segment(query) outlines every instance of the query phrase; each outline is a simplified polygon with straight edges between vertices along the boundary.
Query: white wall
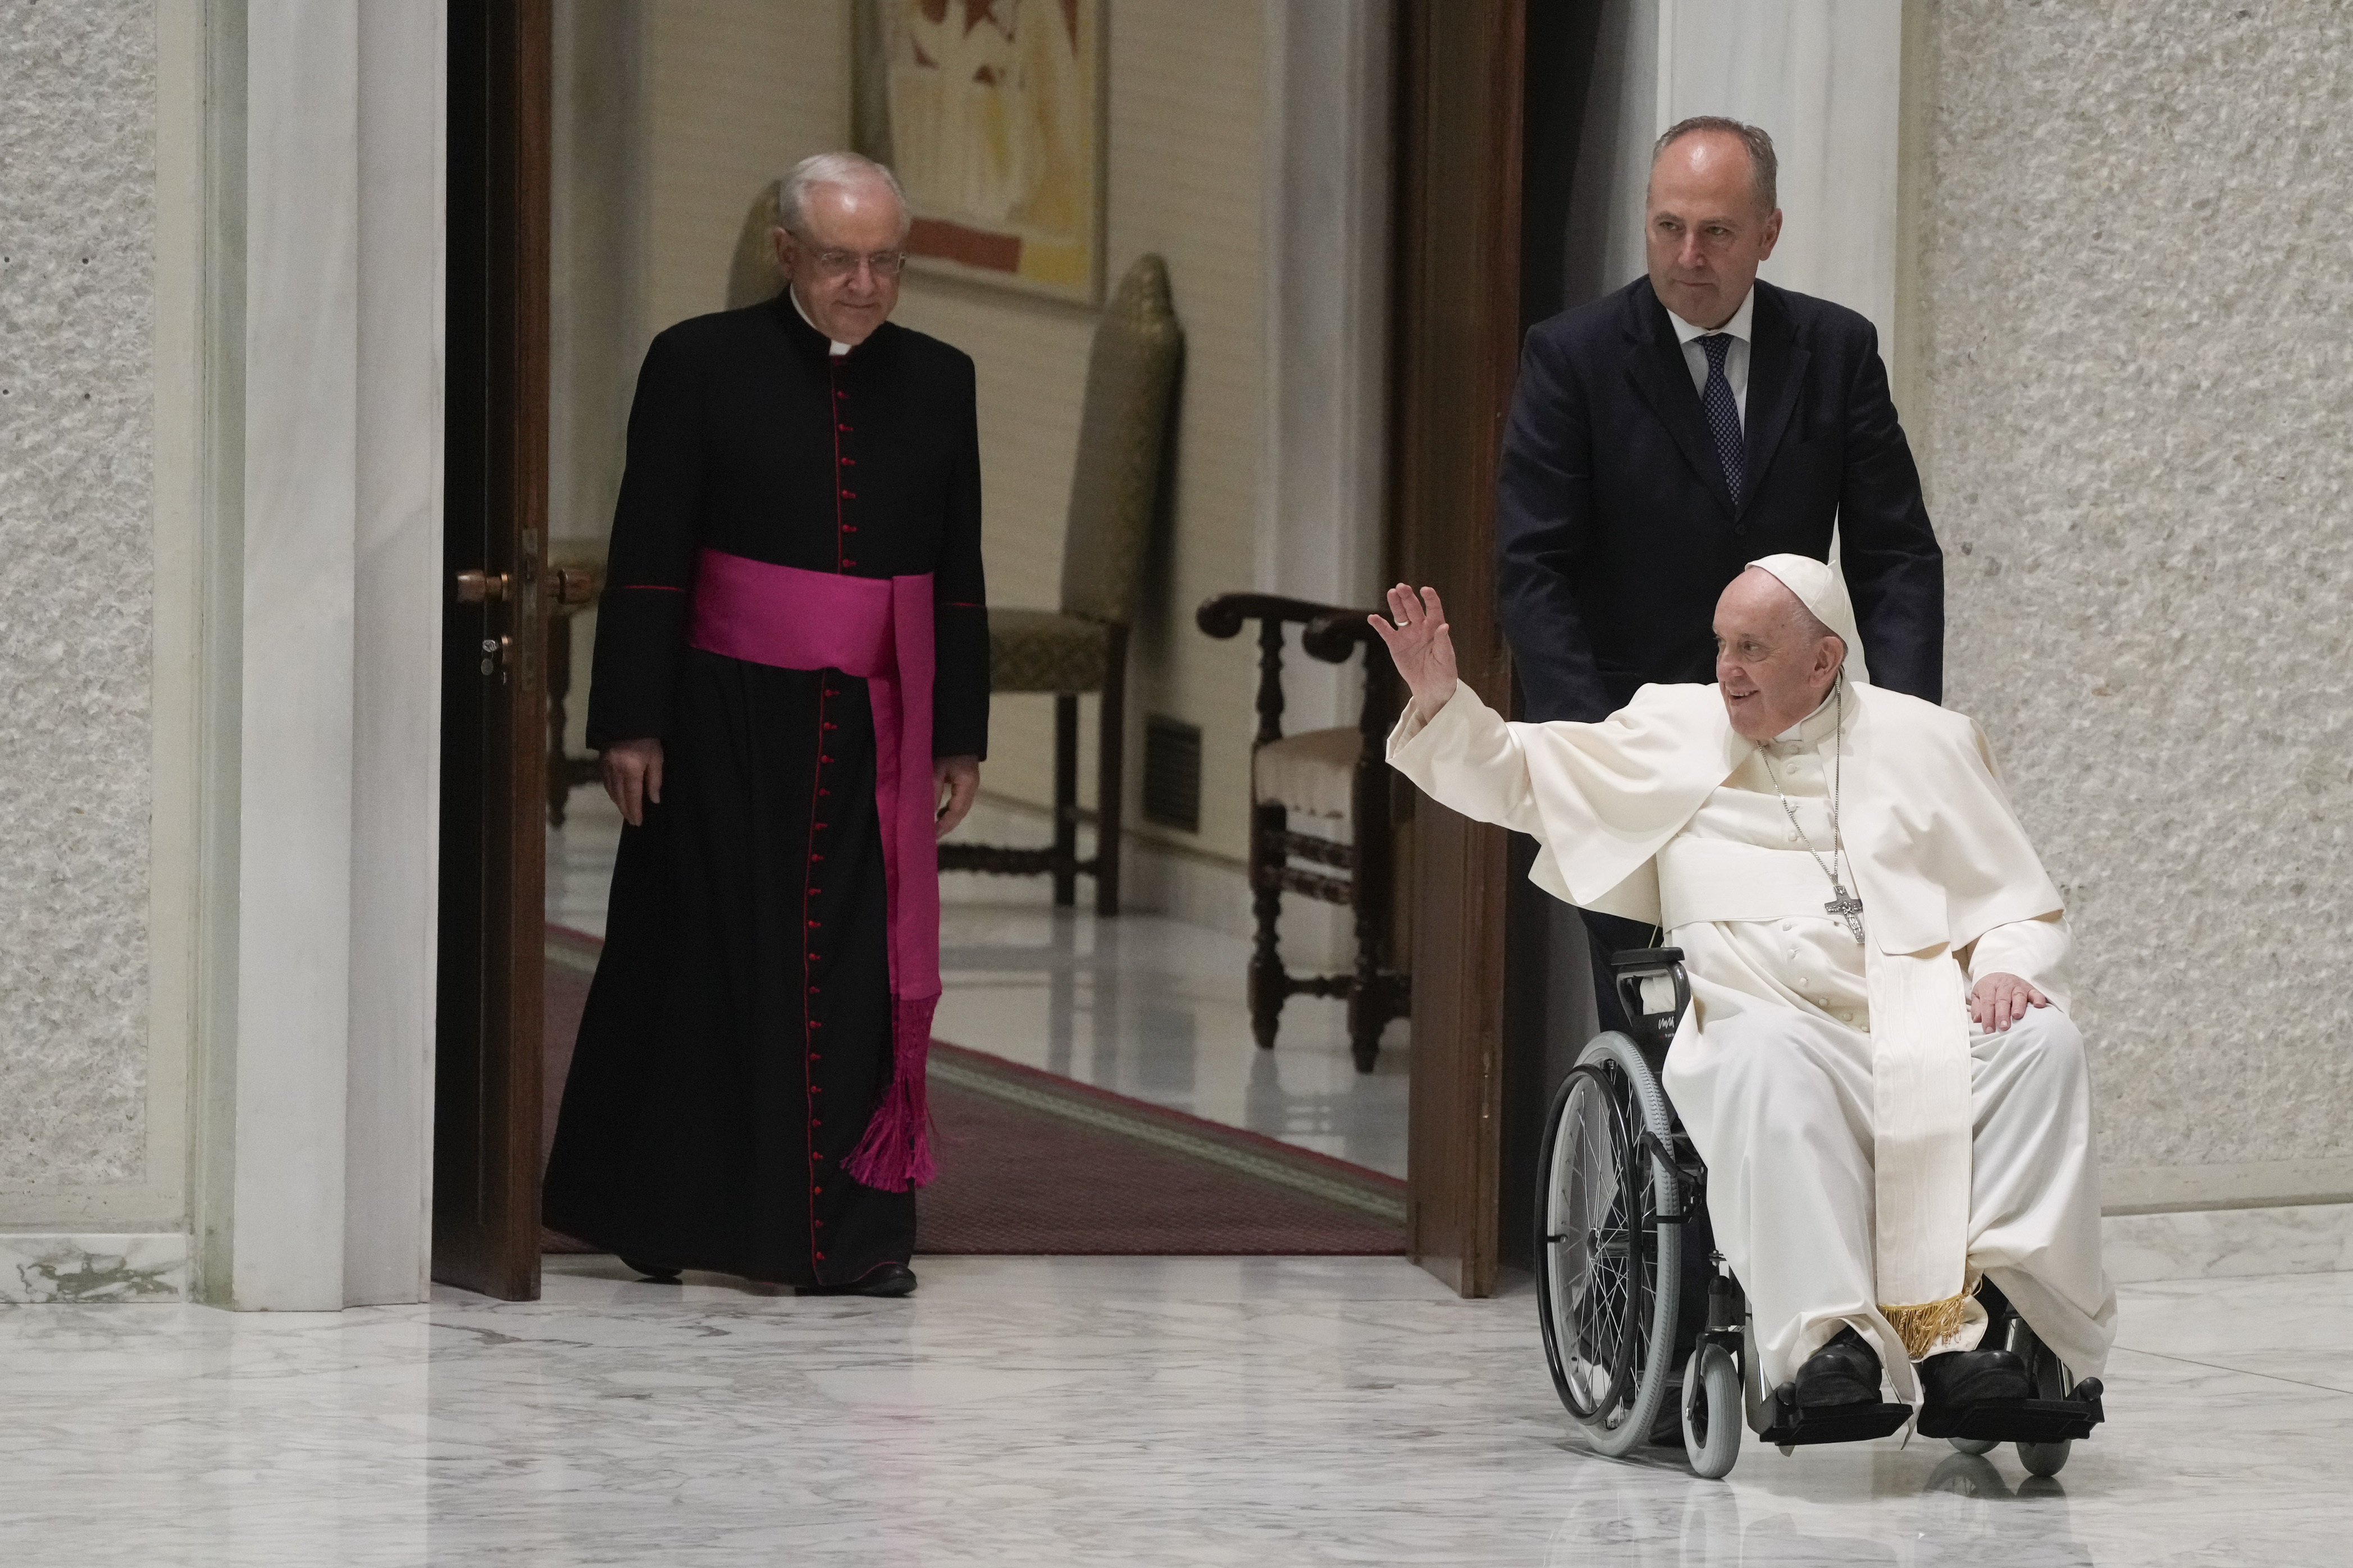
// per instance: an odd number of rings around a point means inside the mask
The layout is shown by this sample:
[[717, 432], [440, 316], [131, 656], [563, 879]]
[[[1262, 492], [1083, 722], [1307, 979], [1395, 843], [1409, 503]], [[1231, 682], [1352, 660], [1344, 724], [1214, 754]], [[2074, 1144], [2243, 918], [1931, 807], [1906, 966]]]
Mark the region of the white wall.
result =
[[2345, 1039], [2353, 968], [2344, 940], [2353, 862], [2353, 454], [2346, 443], [2349, 216], [2335, 195], [2353, 157], [2353, 19], [2336, 7], [2014, 6], [1968, 0], [1926, 8], [1915, 72], [1922, 95], [1919, 314], [1931, 504], [1947, 551], [1950, 699], [1989, 723], [2026, 822], [2068, 899], [2079, 944], [2077, 1006], [2097, 1055], [2107, 1197], [2122, 1206], [2237, 1205], [2353, 1195], [2353, 1069]]

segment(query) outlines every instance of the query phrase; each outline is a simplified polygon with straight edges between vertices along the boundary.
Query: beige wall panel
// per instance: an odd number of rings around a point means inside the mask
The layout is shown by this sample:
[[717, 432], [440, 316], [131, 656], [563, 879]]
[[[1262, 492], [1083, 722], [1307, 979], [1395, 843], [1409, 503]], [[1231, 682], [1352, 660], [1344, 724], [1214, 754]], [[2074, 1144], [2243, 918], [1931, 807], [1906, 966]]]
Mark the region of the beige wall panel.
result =
[[2175, 1182], [2184, 1201], [2231, 1197], [2233, 1163], [2345, 1160], [2353, 1151], [2353, 1056], [2344, 1048], [2353, 961], [2345, 945], [2353, 858], [2353, 448], [2345, 440], [2353, 398], [2346, 361], [2353, 216], [2333, 195], [2353, 164], [2353, 16], [2341, 7], [2276, 4], [2247, 7], [1949, 0], [1930, 8], [1917, 322], [1926, 349], [1917, 420], [1932, 437], [1931, 499], [1949, 566], [1948, 700], [1987, 724], [2035, 839], [2068, 897], [2080, 944], [2078, 1007], [2098, 1051], [2105, 1161], [2113, 1173], [2198, 1166], [2216, 1190]]
[[729, 260], [746, 209], [763, 182], [775, 180], [803, 156], [841, 146], [848, 126], [848, 12], [841, 0], [646, 0], [642, 37], [647, 149], [647, 336], [680, 320], [723, 308]]
[[[1182, 6], [1133, 0], [1109, 6], [1107, 271], [1112, 286], [1140, 254], [1164, 255], [1187, 342], [1172, 529], [1149, 574], [1132, 668], [1130, 791], [1139, 788], [1142, 715], [1153, 711], [1202, 725], [1205, 742], [1202, 831], [1197, 836], [1137, 823], [1136, 832], [1238, 859], [1244, 856], [1253, 665], [1248, 638], [1213, 644], [1192, 626], [1192, 608], [1211, 593], [1252, 585], [1263, 383], [1261, 357], [1262, 14], [1259, 0], [1206, 0]], [[1092, 314], [980, 286], [911, 277], [899, 319], [973, 353], [979, 368], [991, 599], [1006, 605], [1052, 605], [1057, 602], [1063, 529]], [[1040, 803], [1050, 798], [1050, 699], [1000, 698], [987, 781], [990, 790]]]

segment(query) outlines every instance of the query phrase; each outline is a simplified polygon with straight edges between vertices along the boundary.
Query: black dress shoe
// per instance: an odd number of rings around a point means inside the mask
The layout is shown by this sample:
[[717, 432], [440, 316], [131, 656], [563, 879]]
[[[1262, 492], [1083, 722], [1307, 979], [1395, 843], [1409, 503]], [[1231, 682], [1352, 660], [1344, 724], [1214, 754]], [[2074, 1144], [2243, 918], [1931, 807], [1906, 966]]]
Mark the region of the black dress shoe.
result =
[[623, 1266], [640, 1276], [642, 1282], [674, 1284], [680, 1281], [681, 1270], [675, 1268], [640, 1263], [621, 1257], [619, 1260]]
[[1925, 1412], [1945, 1412], [1991, 1402], [2025, 1400], [2033, 1394], [2025, 1363], [2016, 1353], [2004, 1350], [1980, 1350], [1946, 1352], [1927, 1358], [1919, 1364]]
[[1801, 1409], [1879, 1402], [1883, 1367], [1879, 1356], [1851, 1325], [1844, 1328], [1799, 1368], [1795, 1379], [1796, 1400]]
[[799, 1287], [797, 1294], [804, 1296], [861, 1296], [889, 1298], [906, 1297], [916, 1289], [918, 1281], [915, 1273], [906, 1264], [889, 1262], [879, 1266], [857, 1280], [840, 1284]]

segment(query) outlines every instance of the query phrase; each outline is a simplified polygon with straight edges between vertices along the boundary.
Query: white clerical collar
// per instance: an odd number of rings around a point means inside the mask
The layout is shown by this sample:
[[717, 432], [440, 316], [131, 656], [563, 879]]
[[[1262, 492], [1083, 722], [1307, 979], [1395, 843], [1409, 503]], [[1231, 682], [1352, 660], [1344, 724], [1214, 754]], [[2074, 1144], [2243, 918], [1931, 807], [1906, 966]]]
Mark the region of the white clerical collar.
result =
[[1819, 743], [1830, 734], [1838, 722], [1838, 693], [1841, 682], [1834, 680], [1831, 691], [1818, 707], [1797, 723], [1772, 738], [1772, 744], [1784, 748]]
[[[794, 289], [788, 283], [786, 292], [801, 319], [814, 331], [820, 331], [806, 310]], [[830, 355], [837, 357], [851, 353], [852, 345], [828, 338]]]
[[1667, 312], [1680, 344], [1688, 343], [1700, 337], [1717, 332], [1725, 333], [1743, 342], [1751, 342], [1755, 297], [1754, 283], [1728, 321], [1716, 328], [1701, 327], [1685, 321], [1669, 309]]

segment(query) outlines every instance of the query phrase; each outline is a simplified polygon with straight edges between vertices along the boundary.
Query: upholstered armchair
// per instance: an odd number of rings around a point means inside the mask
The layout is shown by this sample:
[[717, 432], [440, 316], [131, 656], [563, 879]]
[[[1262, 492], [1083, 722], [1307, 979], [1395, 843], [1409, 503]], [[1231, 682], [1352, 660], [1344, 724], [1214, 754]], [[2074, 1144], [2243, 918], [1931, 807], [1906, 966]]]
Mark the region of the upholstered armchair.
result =
[[[1197, 625], [1210, 637], [1231, 638], [1251, 619], [1259, 623], [1260, 669], [1251, 764], [1252, 805], [1249, 865], [1255, 929], [1247, 990], [1254, 1037], [1261, 1048], [1273, 1047], [1284, 1003], [1293, 994], [1345, 997], [1352, 1055], [1359, 1072], [1373, 1071], [1386, 1024], [1409, 1012], [1410, 976], [1392, 964], [1396, 840], [1384, 742], [1399, 711], [1398, 681], [1387, 652], [1361, 611], [1266, 595], [1229, 594], [1210, 598], [1197, 611]], [[1356, 724], [1284, 735], [1282, 670], [1286, 625], [1299, 625], [1303, 651], [1327, 663], [1343, 664], [1363, 651], [1364, 693]], [[1349, 907], [1354, 914], [1356, 953], [1352, 972], [1336, 975], [1291, 974], [1280, 958], [1278, 925], [1285, 892]], [[1346, 824], [1347, 840], [1293, 830], [1294, 816]], [[1302, 861], [1345, 874], [1306, 869]]]
[[[1078, 876], [1092, 877], [1098, 915], [1119, 911], [1126, 655], [1139, 599], [1145, 553], [1160, 500], [1184, 343], [1162, 258], [1146, 254], [1127, 271], [1101, 319], [1092, 339], [1079, 444], [1067, 514], [1059, 610], [990, 607], [992, 691], [1052, 693], [1055, 698], [1053, 843], [1041, 849], [947, 841], [939, 850], [942, 868], [1051, 877], [1056, 904], [1073, 904]], [[1077, 851], [1078, 697], [1101, 693], [1095, 854], [1082, 860]]]

